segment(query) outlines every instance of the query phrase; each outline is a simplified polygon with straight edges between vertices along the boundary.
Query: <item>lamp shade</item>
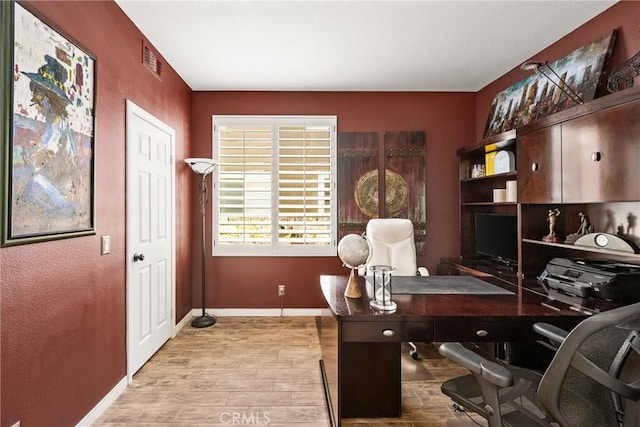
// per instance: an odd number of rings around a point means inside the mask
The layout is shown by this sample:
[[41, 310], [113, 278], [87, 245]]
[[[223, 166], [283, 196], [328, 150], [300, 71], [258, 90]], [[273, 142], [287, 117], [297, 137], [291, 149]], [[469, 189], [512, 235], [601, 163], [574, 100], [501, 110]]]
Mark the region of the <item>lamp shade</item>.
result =
[[208, 158], [188, 158], [184, 160], [191, 168], [194, 172], [198, 174], [205, 175], [211, 173], [217, 164], [215, 160]]
[[533, 70], [533, 71], [537, 72], [540, 67], [544, 65], [543, 63], [534, 61], [528, 61], [520, 65], [520, 69], [527, 71]]

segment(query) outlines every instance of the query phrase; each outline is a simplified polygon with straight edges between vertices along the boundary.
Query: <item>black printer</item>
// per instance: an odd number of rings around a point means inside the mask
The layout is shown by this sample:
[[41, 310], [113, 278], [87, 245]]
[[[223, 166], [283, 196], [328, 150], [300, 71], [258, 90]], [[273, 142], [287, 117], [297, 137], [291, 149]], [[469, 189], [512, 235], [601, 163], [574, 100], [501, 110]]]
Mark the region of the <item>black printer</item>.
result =
[[607, 260], [593, 260], [558, 258], [553, 258], [546, 266], [544, 272], [537, 278], [547, 289], [551, 289], [571, 295], [583, 298], [592, 297], [618, 303], [630, 304], [631, 303], [640, 302], [640, 265], [616, 262]]

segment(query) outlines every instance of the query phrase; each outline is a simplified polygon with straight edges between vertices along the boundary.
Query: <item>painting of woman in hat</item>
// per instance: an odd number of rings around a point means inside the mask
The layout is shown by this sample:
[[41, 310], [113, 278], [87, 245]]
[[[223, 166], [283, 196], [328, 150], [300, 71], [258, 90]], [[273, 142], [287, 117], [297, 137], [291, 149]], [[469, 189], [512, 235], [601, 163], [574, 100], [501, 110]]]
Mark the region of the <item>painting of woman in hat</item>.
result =
[[16, 42], [14, 54], [14, 100], [11, 185], [11, 236], [31, 236], [52, 233], [60, 233], [91, 229], [93, 225], [92, 175], [93, 159], [93, 95], [91, 87], [93, 76], [93, 62], [78, 49], [62, 40], [57, 44], [54, 37], [63, 38], [39, 20], [41, 26], [35, 26], [45, 33], [43, 40], [54, 40], [53, 45], [37, 42], [35, 48], [23, 51]]

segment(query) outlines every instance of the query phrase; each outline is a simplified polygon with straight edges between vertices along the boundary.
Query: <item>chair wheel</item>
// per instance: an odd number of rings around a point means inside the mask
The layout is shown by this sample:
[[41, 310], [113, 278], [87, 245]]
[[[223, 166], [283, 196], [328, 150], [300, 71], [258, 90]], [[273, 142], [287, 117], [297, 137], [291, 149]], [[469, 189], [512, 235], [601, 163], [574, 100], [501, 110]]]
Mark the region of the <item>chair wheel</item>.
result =
[[414, 360], [418, 360], [418, 356], [419, 357], [417, 352], [415, 351], [410, 351], [409, 353], [412, 359]]

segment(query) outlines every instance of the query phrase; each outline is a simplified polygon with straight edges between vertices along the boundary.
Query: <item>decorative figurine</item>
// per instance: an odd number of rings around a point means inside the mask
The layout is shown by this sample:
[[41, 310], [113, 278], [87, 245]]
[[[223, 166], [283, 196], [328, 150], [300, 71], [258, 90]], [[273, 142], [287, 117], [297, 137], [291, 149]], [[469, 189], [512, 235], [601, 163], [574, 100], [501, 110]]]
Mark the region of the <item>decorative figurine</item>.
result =
[[577, 230], [577, 234], [582, 234], [582, 235], [586, 234], [593, 233], [595, 230], [592, 224], [591, 224], [588, 216], [582, 212], [580, 212], [579, 215], [581, 220], [580, 223], [580, 227], [578, 231]]
[[579, 213], [580, 219], [580, 226], [577, 232], [568, 235], [565, 241], [566, 244], [573, 244], [576, 240], [584, 235], [596, 232], [595, 231], [594, 226], [590, 222], [589, 217], [585, 213], [581, 212]]
[[548, 214], [547, 221], [549, 224], [549, 234], [543, 237], [543, 241], [550, 242], [559, 243], [560, 239], [556, 235], [555, 230], [556, 218], [560, 215], [560, 211], [556, 208], [557, 209], [549, 209]]
[[623, 224], [622, 223], [618, 226], [616, 235], [624, 235], [625, 233], [625, 229]]

